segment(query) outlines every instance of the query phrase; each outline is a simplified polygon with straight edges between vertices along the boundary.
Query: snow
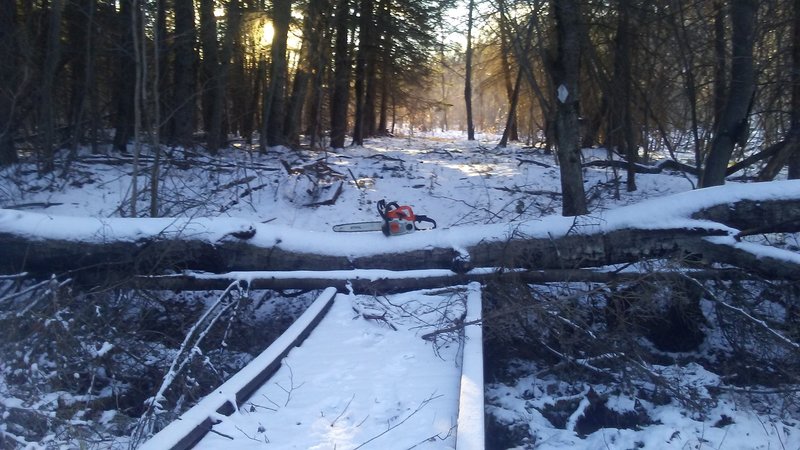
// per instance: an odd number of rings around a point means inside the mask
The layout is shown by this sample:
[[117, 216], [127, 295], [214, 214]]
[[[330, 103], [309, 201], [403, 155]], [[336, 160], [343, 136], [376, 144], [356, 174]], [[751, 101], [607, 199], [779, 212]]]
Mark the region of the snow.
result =
[[[369, 140], [365, 146], [327, 153], [323, 158], [331, 167], [364, 183], [359, 189], [348, 176], [340, 180], [346, 187], [335, 205], [307, 208], [306, 180], [281, 172], [280, 158], [295, 164], [295, 152], [277, 149], [264, 156], [229, 150], [222, 152], [231, 169], [171, 174], [162, 206], [167, 218], [136, 219], [119, 217], [129, 184], [126, 167], [75, 163], [76, 171], [92, 172], [81, 188], [55, 187], [50, 180], [0, 168], [0, 233], [84, 242], [128, 241], [181, 235], [212, 243], [233, 239], [232, 232], [256, 231], [249, 244], [295, 251], [352, 257], [442, 247], [454, 248], [467, 258], [466, 248], [482, 241], [505, 240], [515, 232], [535, 237], [562, 236], [574, 225], [605, 232], [632, 226], [655, 229], [695, 227], [734, 232], [725, 226], [689, 217], [698, 208], [741, 200], [795, 199], [800, 191], [800, 181], [742, 184], [695, 190], [691, 179], [667, 174], [637, 175], [638, 193], [621, 192], [621, 200], [609, 200], [608, 170], [585, 170], [586, 189], [602, 192], [591, 204], [591, 215], [578, 219], [560, 217], [558, 170], [552, 156], [516, 146], [494, 150], [492, 142], [465, 142], [458, 135], [439, 135]], [[471, 286], [455, 295], [421, 291], [385, 297], [337, 294], [324, 320], [301, 346], [291, 351], [278, 372], [229, 417], [216, 412], [223, 403], [231, 402], [244, 382], [276, 357], [291, 335], [269, 347], [248, 366], [147, 443], [147, 448], [166, 448], [185, 431], [210, 417], [220, 421], [197, 448], [297, 448], [301, 449], [408, 448], [481, 448], [482, 407], [503, 424], [525, 423], [535, 438], [530, 448], [545, 449], [649, 448], [800, 449], [800, 424], [775, 413], [758, 415], [750, 408], [724, 396], [704, 417], [693, 416], [674, 404], [642, 404], [655, 423], [639, 429], [602, 429], [582, 438], [573, 429], [584, 407], [587, 389], [558, 394], [547, 391], [536, 367], [509, 384], [491, 383], [485, 387], [474, 344], [481, 342], [481, 327], [467, 325], [463, 355], [454, 340], [426, 341], [420, 335], [453, 322], [466, 304], [466, 322], [477, 319], [480, 309], [480, 289]], [[334, 224], [377, 220], [374, 204], [381, 198], [407, 204], [438, 221], [439, 229], [389, 239], [379, 233], [342, 234], [329, 231]], [[385, 270], [313, 272], [257, 272], [217, 274], [191, 273], [195, 277], [235, 279], [324, 277], [334, 280], [393, 278], [402, 274]], [[723, 382], [700, 365], [658, 367], [678, 387], [704, 393]], [[566, 430], [554, 427], [536, 408], [568, 397], [577, 403]], [[708, 238], [761, 256], [798, 262], [798, 253], [723, 237]], [[0, 379], [0, 403], [8, 416], [8, 408], [34, 408], [42, 406], [6, 393], [5, 380]], [[624, 413], [637, 407], [628, 395], [609, 392], [608, 408]], [[39, 402], [75, 401], [84, 397], [59, 391]], [[403, 276], [419, 278], [448, 275], [451, 271], [404, 271]], [[89, 350], [97, 359], [113, 351], [114, 345], [108, 342]], [[586, 158], [605, 158], [605, 149], [585, 150]], [[100, 423], [112, 422], [118, 413], [112, 410], [100, 414]], [[385, 313], [386, 321], [365, 319], [363, 314], [378, 315]], [[714, 427], [723, 416], [732, 419], [729, 425]], [[315, 303], [306, 314], [318, 313], [322, 305]], [[256, 170], [246, 162], [280, 171]], [[526, 159], [549, 165], [545, 167], [521, 162]], [[306, 315], [291, 330], [309, 323]], [[439, 307], [450, 304], [443, 320]], [[0, 435], [7, 426], [0, 420]]]

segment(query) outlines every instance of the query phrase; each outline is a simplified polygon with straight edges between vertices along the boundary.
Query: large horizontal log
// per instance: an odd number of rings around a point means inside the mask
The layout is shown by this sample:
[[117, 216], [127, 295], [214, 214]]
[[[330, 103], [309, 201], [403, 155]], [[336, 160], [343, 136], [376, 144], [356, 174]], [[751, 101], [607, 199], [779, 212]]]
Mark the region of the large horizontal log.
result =
[[674, 280], [689, 277], [699, 280], [740, 280], [748, 278], [748, 274], [740, 270], [722, 269], [709, 269], [678, 271], [622, 272], [579, 269], [565, 270], [503, 271], [484, 269], [477, 269], [463, 274], [440, 270], [388, 271], [325, 271], [299, 274], [295, 272], [236, 272], [221, 274], [202, 274], [188, 273], [176, 275], [134, 277], [126, 281], [126, 286], [152, 290], [191, 291], [224, 290], [234, 281], [245, 280], [250, 290], [268, 289], [280, 291], [293, 289], [316, 290], [333, 287], [342, 292], [352, 291], [357, 294], [384, 294], [467, 284], [474, 281], [482, 283], [512, 281], [530, 284], [541, 284], [562, 282], [609, 283], [628, 283], [645, 279], [656, 280]]
[[274, 271], [378, 269], [396, 270], [431, 269], [449, 269], [458, 272], [477, 266], [501, 266], [534, 269], [569, 269], [581, 267], [596, 267], [670, 256], [703, 237], [725, 235], [723, 230], [702, 228], [690, 229], [673, 228], [656, 230], [628, 228], [606, 232], [597, 231], [591, 234], [575, 234], [551, 238], [516, 236], [509, 239], [480, 242], [460, 251], [450, 247], [431, 247], [395, 252], [388, 245], [386, 253], [357, 256], [291, 251], [276, 245], [267, 249], [242, 241], [228, 241], [215, 244], [199, 240], [185, 239], [156, 240], [151, 242], [78, 242], [63, 240], [31, 240], [0, 232], [0, 246], [5, 254], [0, 269], [5, 273], [27, 272], [34, 276], [48, 276], [54, 273], [91, 272], [95, 278], [107, 276], [112, 280], [120, 276], [161, 274], [167, 271], [197, 270], [218, 273], [234, 271], [270, 270]]
[[702, 255], [704, 262], [713, 262], [740, 268], [760, 277], [768, 279], [775, 279], [800, 280], [800, 253], [743, 242], [737, 242], [733, 237], [722, 237], [705, 239], [692, 244], [687, 250], [697, 255]]
[[16, 211], [0, 210], [0, 273], [17, 273], [25, 271], [35, 276], [70, 273], [74, 276], [90, 274], [94, 281], [105, 277], [114, 280], [133, 275], [155, 275], [187, 270], [221, 273], [236, 271], [266, 271], [382, 269], [392, 270], [445, 269], [465, 271], [472, 267], [515, 267], [536, 270], [571, 269], [603, 266], [671, 256], [689, 249], [702, 249], [703, 238], [714, 236], [734, 236], [743, 228], [778, 226], [783, 231], [790, 231], [800, 223], [789, 221], [800, 212], [800, 181], [790, 181], [703, 189], [604, 212], [595, 216], [567, 217], [548, 217], [537, 221], [441, 229], [388, 238], [379, 233], [355, 233], [309, 232], [233, 219], [110, 219], [62, 218]]

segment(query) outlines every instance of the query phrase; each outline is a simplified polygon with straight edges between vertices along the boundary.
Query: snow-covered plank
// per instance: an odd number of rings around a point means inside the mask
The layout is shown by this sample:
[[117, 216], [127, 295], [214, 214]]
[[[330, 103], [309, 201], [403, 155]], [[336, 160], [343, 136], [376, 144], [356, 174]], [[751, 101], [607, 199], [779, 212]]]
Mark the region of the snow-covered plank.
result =
[[482, 315], [481, 286], [477, 283], [471, 283], [468, 288], [466, 323], [476, 323], [476, 325], [469, 325], [464, 328], [465, 337], [460, 385], [457, 443], [456, 450], [483, 450], [485, 445], [484, 406], [483, 349], [482, 330], [480, 323]]
[[240, 404], [244, 401], [280, 367], [281, 361], [291, 349], [300, 344], [322, 319], [333, 303], [336, 291], [333, 287], [324, 291], [293, 324], [264, 351], [252, 361], [193, 407], [155, 435], [140, 448], [144, 450], [171, 449], [183, 449], [192, 447], [211, 427], [223, 415], [227, 415], [237, 410]]

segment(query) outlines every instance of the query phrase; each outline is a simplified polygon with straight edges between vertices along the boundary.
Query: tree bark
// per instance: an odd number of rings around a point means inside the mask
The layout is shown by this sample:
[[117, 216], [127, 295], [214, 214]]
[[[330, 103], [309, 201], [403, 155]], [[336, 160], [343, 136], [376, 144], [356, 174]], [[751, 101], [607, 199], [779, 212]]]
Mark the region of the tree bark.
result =
[[753, 57], [753, 50], [755, 38], [755, 21], [758, 4], [757, 0], [731, 0], [732, 39], [731, 78], [726, 105], [722, 113], [720, 123], [716, 130], [700, 183], [701, 187], [715, 186], [724, 184], [726, 171], [736, 144], [746, 141], [748, 118], [755, 90], [755, 73]]
[[726, 67], [727, 63], [726, 46], [726, 29], [725, 22], [726, 18], [724, 2], [721, 0], [715, 0], [713, 4], [714, 14], [714, 58], [715, 62], [714, 73], [713, 96], [714, 120], [714, 128], [718, 127], [721, 121], [723, 111], [725, 106], [726, 78]]
[[581, 30], [579, 5], [576, 0], [557, 0], [552, 3], [555, 18], [557, 39], [557, 52], [551, 73], [556, 90], [555, 94], [557, 107], [556, 116], [556, 132], [563, 198], [562, 215], [567, 216], [585, 215], [587, 211], [581, 164], [579, 113], [579, 87], [581, 51], [580, 46], [581, 41], [580, 34]]
[[16, 163], [18, 158], [13, 138], [16, 129], [14, 115], [17, 67], [15, 60], [16, 32], [17, 22], [15, 1], [1, 1], [0, 6], [0, 61], [4, 62], [0, 67], [0, 167]]
[[349, 6], [349, 0], [338, 0], [335, 18], [335, 24], [336, 32], [334, 50], [334, 70], [333, 91], [331, 97], [330, 111], [331, 117], [331, 126], [330, 147], [335, 148], [343, 148], [344, 144], [347, 124], [347, 114], [349, 98], [350, 64], [348, 52]]
[[472, 59], [473, 55], [472, 38], [474, 5], [474, 0], [470, 0], [468, 8], [467, 36], [465, 62], [465, 82], [464, 95], [466, 110], [467, 130], [468, 140], [475, 140], [475, 133], [473, 120], [472, 101]]

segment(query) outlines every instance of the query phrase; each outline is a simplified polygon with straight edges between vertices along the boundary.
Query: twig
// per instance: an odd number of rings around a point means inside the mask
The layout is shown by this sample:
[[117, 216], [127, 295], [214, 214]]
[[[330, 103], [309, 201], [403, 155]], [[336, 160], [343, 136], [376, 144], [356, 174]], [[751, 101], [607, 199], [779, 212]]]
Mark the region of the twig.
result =
[[432, 401], [443, 396], [441, 395], [435, 395], [432, 393], [427, 399], [423, 400], [417, 408], [406, 416], [405, 418], [398, 422], [393, 425], [387, 427], [387, 429], [357, 446], [352, 450], [356, 450], [363, 447], [369, 443], [373, 441], [386, 434], [392, 430], [398, 427], [412, 417]]
[[333, 427], [338, 420], [342, 417], [349, 407], [355, 396], [355, 392], [344, 408], [340, 414], [332, 421], [330, 426]]
[[712, 292], [701, 283], [691, 277], [684, 275], [685, 278], [700, 288], [716, 303], [728, 309], [740, 314], [752, 322], [760, 326], [767, 332], [773, 336], [796, 350], [800, 350], [800, 343], [795, 342], [769, 326], [766, 322], [751, 315], [742, 308], [731, 305], [720, 299]]
[[304, 385], [304, 382], [297, 386], [294, 385], [293, 375], [293, 371], [291, 367], [288, 363], [284, 362], [289, 371], [289, 377], [290, 385], [288, 390], [282, 386], [278, 383], [274, 383], [287, 394], [287, 398], [284, 407], [288, 405], [291, 399], [292, 392], [296, 389], [298, 389]]
[[423, 440], [405, 450], [410, 450], [415, 448], [427, 442], [431, 442], [437, 440], [443, 441], [450, 437], [453, 433], [453, 431], [457, 429], [457, 425], [452, 425], [445, 436], [441, 436], [442, 433], [438, 433]]
[[359, 182], [350, 168], [347, 169], [353, 180], [356, 186], [359, 190], [363, 190]]

